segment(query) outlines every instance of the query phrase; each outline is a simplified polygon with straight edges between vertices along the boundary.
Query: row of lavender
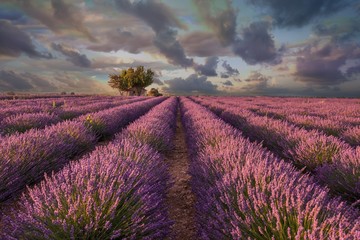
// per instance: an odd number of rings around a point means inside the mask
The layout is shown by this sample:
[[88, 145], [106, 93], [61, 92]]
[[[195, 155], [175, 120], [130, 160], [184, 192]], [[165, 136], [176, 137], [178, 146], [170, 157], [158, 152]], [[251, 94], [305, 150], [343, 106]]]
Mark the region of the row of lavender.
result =
[[196, 197], [196, 212], [199, 234], [202, 239], [360, 239], [360, 212], [337, 199], [331, 198], [328, 191], [317, 184], [312, 177], [297, 170], [290, 164], [274, 156], [257, 144], [252, 143], [243, 136], [240, 131], [227, 124], [210, 111], [188, 99], [182, 98], [181, 103], [182, 120], [185, 126], [192, 160], [191, 165], [192, 187]]
[[281, 120], [285, 120], [297, 126], [310, 130], [315, 129], [323, 132], [328, 135], [332, 135], [341, 138], [345, 141], [354, 146], [360, 145], [360, 102], [356, 99], [338, 99], [334, 100], [324, 99], [312, 99], [306, 102], [299, 102], [299, 99], [285, 98], [258, 98], [250, 100], [251, 99], [235, 98], [218, 98], [217, 101], [223, 104], [228, 104], [244, 108], [262, 116], [266, 116]]
[[30, 99], [35, 99], [54, 98], [76, 98], [87, 97], [90, 95], [86, 94], [68, 95], [57, 95], [52, 93], [50, 94], [25, 94], [7, 95], [3, 94], [5, 93], [0, 93], [0, 100], [14, 100], [21, 99], [25, 100]]
[[256, 109], [260, 109], [271, 110], [276, 110], [281, 111], [286, 114], [299, 114], [316, 116], [324, 118], [332, 118], [336, 119], [339, 115], [342, 117], [349, 117], [350, 120], [353, 117], [360, 117], [359, 105], [360, 103], [359, 99], [351, 99], [321, 98], [294, 98], [272, 97], [233, 97], [229, 98], [225, 97], [223, 98], [217, 98], [221, 101], [230, 101], [250, 106]]
[[2, 233], [2, 238], [7, 239], [146, 239], [162, 239], [167, 236], [171, 225], [165, 204], [165, 192], [169, 185], [167, 167], [161, 154], [171, 149], [175, 126], [175, 120], [177, 105], [177, 98], [170, 98], [156, 106], [145, 115], [130, 125], [122, 132], [116, 136], [115, 140], [108, 144], [97, 148], [88, 155], [76, 162], [72, 162], [56, 174], [49, 177], [23, 195], [19, 208], [11, 210], [3, 218], [5, 227]]
[[198, 98], [193, 99], [211, 109], [227, 122], [240, 129], [249, 138], [254, 141], [262, 142], [266, 147], [279, 156], [291, 162], [300, 168], [306, 167], [306, 170], [312, 172], [316, 179], [329, 187], [334, 192], [352, 201], [356, 201], [360, 199], [360, 147], [354, 149], [344, 142], [333, 136], [327, 136], [320, 132], [315, 130], [308, 131], [290, 124], [286, 121], [269, 118], [265, 116], [259, 116], [241, 107], [226, 105], [217, 103], [215, 98], [202, 99]]
[[166, 98], [153, 98], [147, 100], [123, 105], [94, 113], [90, 115], [84, 115], [74, 120], [61, 122], [55, 125], [48, 126], [44, 129], [32, 129], [22, 134], [15, 134], [1, 139], [0, 154], [0, 203], [13, 197], [24, 189], [26, 185], [35, 183], [43, 178], [43, 174], [59, 169], [71, 159], [94, 147], [98, 140], [114, 135], [119, 130], [145, 113], [152, 107], [164, 100]]
[[[51, 125], [66, 120], [72, 119], [81, 115], [106, 109], [146, 99], [144, 97], [140, 98], [131, 98], [129, 99], [121, 98], [109, 100], [102, 99], [96, 100], [77, 102], [66, 103], [66, 104], [59, 107], [49, 107], [48, 105], [42, 106], [33, 106], [30, 104], [26, 104], [26, 109], [31, 112], [29, 113], [16, 112], [20, 109], [17, 107], [2, 110], [3, 113], [7, 113], [8, 116], [0, 120], [0, 135], [10, 135], [19, 132], [21, 133], [33, 128], [43, 128], [46, 126]], [[34, 113], [30, 111], [35, 111]]]
[[114, 102], [125, 99], [129, 99], [130, 98], [118, 97], [88, 97], [84, 98], [74, 98], [68, 99], [64, 98], [56, 99], [51, 98], [47, 99], [24, 100], [18, 101], [0, 101], [0, 120], [7, 117], [17, 114], [26, 113], [49, 112], [49, 113], [56, 112], [61, 113], [61, 110], [66, 111], [70, 111], [74, 108], [98, 102]]

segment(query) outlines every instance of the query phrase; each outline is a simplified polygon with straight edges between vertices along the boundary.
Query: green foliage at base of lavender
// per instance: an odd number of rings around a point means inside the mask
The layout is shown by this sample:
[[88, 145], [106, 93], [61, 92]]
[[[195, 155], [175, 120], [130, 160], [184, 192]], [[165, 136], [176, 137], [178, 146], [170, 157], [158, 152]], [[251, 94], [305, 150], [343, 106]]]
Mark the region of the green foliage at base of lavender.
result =
[[326, 164], [316, 169], [317, 174], [320, 181], [327, 184], [333, 192], [337, 193], [350, 200], [356, 203], [360, 207], [360, 201], [359, 203], [360, 195], [360, 146], [354, 150], [350, 150], [343, 152], [339, 155], [335, 156], [333, 163]]
[[331, 197], [327, 189], [319, 186], [313, 178], [296, 170], [292, 165], [276, 158], [260, 146], [252, 143], [247, 140], [236, 130], [220, 120], [206, 109], [188, 100], [182, 99], [183, 122], [187, 131], [187, 139], [192, 157], [190, 169], [192, 177], [192, 186], [197, 200], [196, 205], [199, 234], [203, 239], [358, 239], [360, 227], [358, 223], [360, 219], [360, 212], [337, 199]]
[[297, 165], [301, 167], [306, 166], [307, 170], [313, 171], [316, 167], [321, 166], [324, 164], [332, 163], [334, 161], [334, 157], [350, 149], [350, 146], [336, 138], [332, 136], [326, 136], [322, 135], [318, 132], [313, 130], [309, 132], [297, 131], [288, 134], [289, 141], [283, 143], [283, 156], [284, 156], [291, 160]]

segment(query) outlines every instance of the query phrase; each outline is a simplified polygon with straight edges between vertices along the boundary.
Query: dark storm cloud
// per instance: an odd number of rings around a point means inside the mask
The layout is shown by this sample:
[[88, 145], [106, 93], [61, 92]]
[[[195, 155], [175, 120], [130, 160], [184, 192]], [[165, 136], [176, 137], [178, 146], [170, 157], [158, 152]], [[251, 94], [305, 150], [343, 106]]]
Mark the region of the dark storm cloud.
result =
[[[212, 11], [211, 1], [205, 0], [193, 0], [198, 9], [200, 15], [204, 20], [206, 25], [210, 27], [214, 32], [217, 37], [223, 46], [229, 46], [234, 41], [236, 33], [236, 13], [235, 9], [231, 5], [231, 0], [221, 0], [222, 6], [226, 6], [225, 10], [220, 10], [216, 9], [216, 11]], [[211, 12], [216, 12], [214, 13]]]
[[87, 57], [85, 54], [82, 54], [75, 50], [67, 48], [60, 44], [52, 43], [51, 46], [53, 49], [59, 52], [60, 52], [68, 58], [66, 59], [74, 64], [74, 65], [82, 67], [87, 68], [91, 67], [91, 62]]
[[246, 63], [252, 65], [260, 63], [277, 64], [281, 62], [279, 53], [275, 47], [275, 44], [273, 38], [269, 33], [270, 27], [270, 23], [263, 21], [251, 23], [248, 27], [243, 29], [243, 35], [235, 41], [233, 46], [235, 54], [239, 55]]
[[148, 25], [153, 29], [156, 35], [154, 39], [154, 44], [164, 56], [168, 59], [170, 63], [184, 67], [191, 67], [193, 64], [193, 60], [186, 57], [185, 53], [183, 48], [176, 38], [177, 36], [177, 31], [173, 28], [185, 29], [186, 27], [176, 18], [176, 14], [169, 8], [164, 4], [158, 1], [138, 1], [133, 3], [128, 0], [115, 0], [116, 5], [120, 11], [133, 15], [144, 21]]
[[66, 2], [62, 0], [41, 1], [15, 0], [4, 0], [7, 2], [11, 3], [18, 7], [27, 15], [32, 18], [36, 19], [43, 24], [53, 31], [58, 32], [65, 29], [70, 29], [81, 33], [91, 41], [97, 40], [92, 36], [88, 30], [83, 24], [83, 17], [81, 11], [73, 4]]
[[322, 86], [336, 85], [348, 81], [352, 74], [358, 73], [355, 66], [355, 69], [350, 68], [347, 72], [343, 73], [340, 68], [346, 64], [347, 60], [360, 58], [360, 47], [353, 45], [339, 46], [333, 43], [329, 43], [324, 46], [319, 46], [315, 44], [310, 45], [300, 51], [296, 61], [296, 71], [295, 75], [297, 80], [307, 83]]
[[51, 55], [38, 52], [35, 47], [29, 35], [25, 32], [20, 29], [9, 22], [5, 20], [0, 20], [0, 55], [16, 57], [20, 56], [23, 53], [32, 58], [51, 58]]
[[217, 76], [216, 69], [218, 64], [219, 58], [217, 57], [209, 57], [205, 59], [205, 64], [201, 65], [197, 64], [194, 66], [194, 70], [201, 75], [208, 76]]
[[139, 33], [138, 32], [135, 36], [132, 32], [119, 30], [118, 28], [117, 32], [112, 30], [106, 33], [106, 42], [103, 44], [89, 46], [88, 49], [96, 51], [110, 52], [113, 51], [124, 50], [131, 53], [139, 53], [143, 49], [152, 46], [152, 40], [153, 36], [151, 36]]
[[239, 71], [236, 69], [231, 67], [230, 64], [227, 63], [227, 61], [225, 61], [222, 63], [222, 67], [227, 71], [223, 73], [221, 73], [221, 78], [228, 78], [232, 76], [235, 76], [239, 74]]
[[275, 24], [281, 27], [300, 27], [305, 25], [317, 18], [331, 14], [336, 12], [342, 9], [350, 0], [304, 0], [300, 1], [296, 0], [249, 0], [247, 1], [261, 8], [266, 7], [270, 11], [270, 15], [275, 19]]
[[185, 67], [190, 67], [194, 64], [192, 59], [187, 58], [185, 54], [184, 50], [180, 43], [176, 40], [177, 31], [170, 28], [167, 29], [157, 33], [155, 38], [154, 40], [154, 44], [159, 50], [168, 60], [171, 64], [177, 65], [187, 68]]
[[32, 90], [51, 91], [54, 87], [50, 82], [36, 75], [27, 72], [23, 73], [19, 73], [14, 71], [8, 70], [1, 70], [0, 73], [0, 85], [2, 90], [7, 91], [28, 91]]
[[223, 85], [228, 86], [233, 86], [233, 84], [230, 80], [226, 80], [228, 81], [222, 82]]
[[226, 47], [222, 46], [216, 37], [213, 33], [195, 31], [188, 34], [180, 38], [180, 42], [183, 47], [188, 55], [193, 56], [203, 57], [218, 56], [226, 56], [233, 55], [230, 47]]
[[167, 80], [163, 82], [167, 85], [169, 86], [167, 87], [162, 88], [167, 92], [171, 93], [188, 94], [196, 93], [209, 94], [214, 94], [218, 93], [217, 86], [212, 83], [213, 82], [208, 81], [206, 76], [199, 76], [195, 74], [191, 75], [185, 79], [181, 78], [175, 78], [171, 80]]

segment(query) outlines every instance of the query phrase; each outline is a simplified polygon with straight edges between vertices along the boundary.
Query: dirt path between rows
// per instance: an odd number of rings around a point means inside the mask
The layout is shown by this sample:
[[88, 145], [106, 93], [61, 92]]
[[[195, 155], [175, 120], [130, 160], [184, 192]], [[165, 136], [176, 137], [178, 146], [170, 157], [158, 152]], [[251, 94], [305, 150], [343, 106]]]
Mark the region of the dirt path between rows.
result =
[[176, 239], [180, 240], [196, 239], [195, 220], [194, 197], [190, 185], [190, 174], [188, 173], [189, 167], [189, 160], [185, 138], [185, 134], [183, 126], [181, 122], [180, 111], [178, 110], [175, 136], [174, 143], [174, 149], [164, 157], [169, 165], [169, 171], [171, 179], [174, 183], [168, 191], [166, 201], [169, 211], [170, 218], [175, 222], [172, 227], [169, 239]]

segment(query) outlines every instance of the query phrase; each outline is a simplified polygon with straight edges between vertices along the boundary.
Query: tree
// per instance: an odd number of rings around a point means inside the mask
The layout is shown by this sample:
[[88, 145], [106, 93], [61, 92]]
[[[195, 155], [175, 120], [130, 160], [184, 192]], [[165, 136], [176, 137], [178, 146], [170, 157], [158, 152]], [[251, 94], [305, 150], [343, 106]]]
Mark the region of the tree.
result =
[[145, 70], [143, 66], [138, 66], [136, 69], [130, 68], [122, 70], [119, 74], [109, 74], [109, 78], [108, 84], [113, 88], [118, 89], [120, 93], [125, 92], [129, 94], [133, 93], [139, 97], [144, 90], [145, 86], [146, 87], [153, 83], [154, 72], [150, 69]]
[[164, 96], [160, 93], [159, 93], [158, 89], [154, 88], [150, 88], [152, 89], [148, 92], [148, 96], [153, 96], [157, 97], [160, 96]]

